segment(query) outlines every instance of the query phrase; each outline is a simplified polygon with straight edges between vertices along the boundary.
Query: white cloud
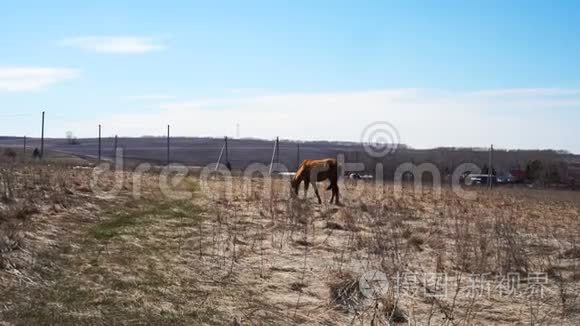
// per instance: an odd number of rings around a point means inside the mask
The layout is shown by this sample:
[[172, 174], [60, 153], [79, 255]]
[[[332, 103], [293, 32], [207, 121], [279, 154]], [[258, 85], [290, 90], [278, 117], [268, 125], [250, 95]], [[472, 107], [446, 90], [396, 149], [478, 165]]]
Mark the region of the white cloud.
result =
[[157, 94], [146, 94], [142, 95], [137, 95], [123, 96], [122, 98], [126, 100], [137, 101], [164, 101], [175, 100], [176, 98], [177, 97], [171, 95]]
[[0, 92], [34, 91], [42, 89], [59, 82], [77, 77], [79, 74], [78, 70], [66, 68], [29, 67], [0, 67]]
[[185, 101], [172, 101], [160, 104], [159, 110], [151, 113], [127, 114], [120, 113], [109, 117], [104, 123], [117, 133], [123, 135], [163, 134], [165, 124], [171, 124], [174, 135], [191, 136], [214, 136], [235, 135], [236, 124], [240, 124], [242, 137], [257, 137], [269, 139], [279, 136], [286, 139], [359, 141], [364, 128], [375, 121], [388, 121], [397, 128], [402, 142], [414, 147], [423, 148], [447, 146], [485, 147], [492, 143], [499, 148], [561, 148], [580, 152], [580, 148], [575, 139], [575, 125], [573, 115], [577, 116], [579, 111], [568, 108], [580, 108], [580, 93], [552, 91], [541, 92], [528, 90], [510, 91], [501, 96], [484, 92], [452, 92], [411, 89], [389, 89], [373, 91], [326, 93], [301, 93], [277, 95], [251, 96]]
[[90, 51], [99, 53], [116, 54], [140, 54], [164, 49], [165, 45], [159, 40], [149, 37], [125, 36], [87, 36], [83, 37], [76, 37], [64, 39], [59, 42], [61, 45], [78, 48], [86, 51]]
[[549, 88], [519, 88], [514, 89], [507, 89], [491, 90], [477, 91], [470, 94], [479, 96], [500, 97], [520, 96], [526, 97], [539, 97], [562, 96], [574, 96], [580, 95], [580, 90], [578, 89]]

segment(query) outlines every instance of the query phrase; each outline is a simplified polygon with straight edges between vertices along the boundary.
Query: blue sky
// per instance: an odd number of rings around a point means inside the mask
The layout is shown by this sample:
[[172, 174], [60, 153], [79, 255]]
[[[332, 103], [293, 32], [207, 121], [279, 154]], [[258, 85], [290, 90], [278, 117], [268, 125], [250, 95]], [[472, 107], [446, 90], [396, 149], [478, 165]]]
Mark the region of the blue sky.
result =
[[401, 141], [415, 147], [454, 146], [485, 146], [492, 142], [502, 148], [561, 148], [580, 153], [575, 125], [580, 119], [580, 3], [576, 1], [219, 1], [210, 2], [104, 1], [83, 4], [76, 1], [21, 1], [0, 3], [0, 135], [37, 135], [39, 111], [46, 110], [49, 136], [61, 137], [69, 130], [80, 136], [92, 136], [97, 124], [102, 123], [106, 134], [134, 136], [163, 133], [165, 124], [170, 123], [178, 136], [234, 136], [239, 123], [241, 137], [347, 140], [359, 141], [365, 127], [375, 121], [389, 121], [399, 132]]

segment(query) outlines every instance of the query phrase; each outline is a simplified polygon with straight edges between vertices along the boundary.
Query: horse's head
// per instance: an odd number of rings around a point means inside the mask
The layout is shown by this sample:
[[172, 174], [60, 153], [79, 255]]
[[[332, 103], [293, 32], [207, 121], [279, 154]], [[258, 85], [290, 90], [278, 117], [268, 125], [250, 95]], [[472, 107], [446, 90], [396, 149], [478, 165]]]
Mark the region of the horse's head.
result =
[[291, 180], [291, 193], [293, 196], [297, 196], [298, 194], [300, 182], [300, 180], [298, 177], [294, 176]]

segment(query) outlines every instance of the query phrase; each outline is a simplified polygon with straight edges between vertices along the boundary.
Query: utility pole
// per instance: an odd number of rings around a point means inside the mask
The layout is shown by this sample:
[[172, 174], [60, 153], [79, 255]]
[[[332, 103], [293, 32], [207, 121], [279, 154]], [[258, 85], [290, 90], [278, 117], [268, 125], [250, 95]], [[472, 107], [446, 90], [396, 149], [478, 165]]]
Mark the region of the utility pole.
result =
[[43, 158], [44, 154], [44, 138], [45, 120], [45, 113], [43, 110], [42, 114], [42, 118], [41, 133], [41, 144], [40, 157]]
[[166, 164], [169, 165], [170, 163], [170, 125], [167, 125], [167, 151]]
[[102, 146], [101, 137], [101, 126], [99, 123], [98, 130], [98, 161], [100, 164], [101, 160], [101, 155], [102, 151], [101, 144]]

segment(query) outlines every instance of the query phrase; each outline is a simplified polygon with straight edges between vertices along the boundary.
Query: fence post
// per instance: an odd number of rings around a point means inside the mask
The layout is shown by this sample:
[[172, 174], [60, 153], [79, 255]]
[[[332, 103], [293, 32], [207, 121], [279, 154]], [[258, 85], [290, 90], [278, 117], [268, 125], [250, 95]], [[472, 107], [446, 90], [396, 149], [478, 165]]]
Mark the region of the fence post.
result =
[[279, 167], [280, 160], [279, 162], [279, 137], [277, 137], [276, 140], [276, 163]]
[[44, 139], [45, 121], [45, 113], [43, 110], [42, 115], [41, 133], [41, 142], [40, 157], [43, 158], [44, 156]]
[[213, 170], [217, 171], [222, 158], [225, 147], [225, 142], [224, 145], [222, 145], [218, 159], [216, 163], [215, 169]]
[[170, 125], [167, 125], [167, 151], [166, 164], [169, 165], [170, 163]]
[[489, 189], [491, 189], [493, 183], [491, 177], [492, 179], [493, 169], [493, 144], [492, 144], [489, 151], [489, 155], [488, 174], [488, 185]]
[[299, 169], [300, 165], [300, 143], [297, 143], [297, 155], [296, 168], [296, 172]]
[[276, 157], [278, 146], [278, 137], [277, 137], [275, 142], [272, 154], [269, 170], [269, 175], [271, 175], [273, 170], [274, 161]]
[[23, 161], [26, 161], [26, 155], [27, 141], [27, 137], [26, 134], [23, 138]]
[[102, 146], [101, 137], [101, 126], [99, 123], [98, 130], [98, 160], [99, 164], [101, 161], [101, 155], [102, 151], [101, 144]]
[[225, 159], [226, 165], [229, 165], [229, 157], [228, 142], [228, 138], [229, 137], [225, 136]]

